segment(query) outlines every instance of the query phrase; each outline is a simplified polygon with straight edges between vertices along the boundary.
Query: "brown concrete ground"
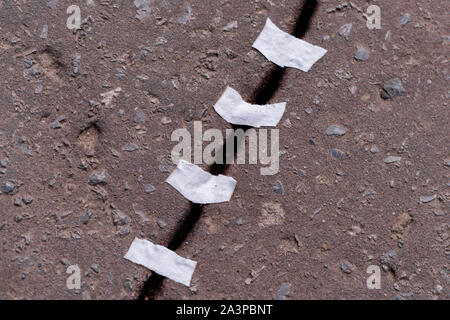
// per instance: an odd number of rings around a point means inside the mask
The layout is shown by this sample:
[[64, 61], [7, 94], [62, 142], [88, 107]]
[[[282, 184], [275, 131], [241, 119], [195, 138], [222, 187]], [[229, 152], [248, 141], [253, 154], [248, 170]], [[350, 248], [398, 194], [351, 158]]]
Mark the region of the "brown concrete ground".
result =
[[[228, 0], [150, 1], [148, 16], [138, 20], [134, 1], [101, 0], [0, 1], [0, 166], [0, 299], [135, 299], [149, 271], [122, 258], [135, 236], [166, 246], [189, 208], [189, 202], [164, 181], [174, 167], [170, 159], [172, 131], [185, 127], [192, 131], [193, 120], [202, 120], [204, 128], [230, 128], [212, 107], [227, 85], [237, 89], [247, 100], [273, 65], [251, 47], [268, 17], [283, 30], [291, 31], [301, 0], [243, 1]], [[166, 279], [158, 299], [449, 299], [450, 132], [448, 98], [449, 7], [446, 1], [348, 1], [321, 1], [305, 39], [329, 51], [308, 73], [288, 68], [280, 88], [270, 102], [287, 101], [287, 109], [280, 123], [280, 172], [274, 176], [260, 176], [259, 165], [232, 165], [227, 173], [239, 182], [230, 202], [206, 206], [199, 221], [177, 253], [199, 262], [190, 289]], [[391, 78], [399, 78], [407, 94], [386, 100], [380, 98], [381, 87]], [[381, 30], [368, 30], [363, 14], [371, 3], [381, 7]], [[67, 7], [75, 4], [81, 7], [82, 30], [74, 32], [66, 28]], [[66, 289], [67, 266], [78, 265], [82, 271], [81, 290]], [[369, 290], [366, 285], [368, 266], [381, 266], [381, 290]], [[343, 136], [327, 136], [324, 131], [332, 124], [348, 128]], [[106, 171], [106, 183], [89, 185], [91, 175]], [[358, 47], [365, 47], [371, 54], [365, 62], [354, 58]], [[120, 87], [110, 104], [100, 95]], [[353, 24], [348, 36], [338, 33], [344, 24]], [[385, 163], [389, 156], [402, 157], [398, 162]], [[331, 155], [332, 148], [340, 150], [340, 160]], [[283, 192], [273, 190], [281, 182]]]

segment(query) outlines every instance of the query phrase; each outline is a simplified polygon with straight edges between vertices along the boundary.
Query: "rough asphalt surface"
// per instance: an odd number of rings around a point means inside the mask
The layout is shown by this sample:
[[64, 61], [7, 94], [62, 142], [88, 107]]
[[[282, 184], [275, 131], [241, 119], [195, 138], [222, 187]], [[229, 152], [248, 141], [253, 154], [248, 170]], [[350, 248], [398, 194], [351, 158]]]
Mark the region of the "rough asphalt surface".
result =
[[[247, 100], [274, 65], [251, 47], [268, 17], [287, 33], [293, 28], [302, 0], [216, 1], [199, 0], [179, 1], [58, 0], [24, 1], [0, 0], [0, 299], [136, 299], [150, 271], [123, 258], [135, 236], [166, 246], [190, 207], [190, 203], [164, 181], [174, 168], [169, 154], [176, 143], [169, 138], [177, 128], [193, 129], [193, 121], [202, 121], [204, 128], [231, 128], [212, 108], [226, 87], [231, 85]], [[448, 0], [357, 1], [350, 2], [326, 0], [320, 2], [304, 40], [329, 50], [308, 73], [289, 68], [271, 102], [288, 102], [285, 114], [277, 127], [280, 131], [280, 171], [274, 176], [260, 176], [260, 165], [231, 165], [226, 174], [239, 181], [229, 203], [205, 206], [201, 216], [177, 253], [198, 262], [190, 288], [165, 279], [156, 299], [449, 299], [450, 207], [449, 40]], [[363, 14], [372, 3], [381, 7], [381, 29], [368, 30]], [[66, 27], [68, 6], [77, 4], [81, 10], [81, 30], [73, 31]], [[67, 268], [77, 264], [81, 270], [81, 290], [66, 288]], [[372, 265], [381, 267], [381, 289], [367, 289], [368, 267]]]

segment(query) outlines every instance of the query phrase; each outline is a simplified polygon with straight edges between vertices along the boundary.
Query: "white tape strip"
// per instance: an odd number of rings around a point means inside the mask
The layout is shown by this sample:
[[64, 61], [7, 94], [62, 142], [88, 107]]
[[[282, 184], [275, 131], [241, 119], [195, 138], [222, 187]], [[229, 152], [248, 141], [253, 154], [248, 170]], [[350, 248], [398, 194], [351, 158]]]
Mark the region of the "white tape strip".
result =
[[291, 67], [299, 69], [305, 72], [309, 71], [313, 64], [323, 57], [327, 51], [326, 49], [311, 44], [305, 41], [292, 36], [281, 30], [268, 18], [264, 28], [252, 46], [258, 50], [269, 60], [282, 67]]
[[285, 110], [286, 104], [285, 102], [276, 104], [258, 105], [253, 105], [245, 102], [237, 91], [229, 87], [228, 87], [214, 106], [214, 108], [219, 115], [229, 123], [239, 125], [245, 125], [253, 127], [268, 126], [276, 126], [280, 120]]
[[204, 204], [226, 202], [230, 200], [237, 182], [233, 178], [221, 175], [215, 176], [203, 170], [199, 167], [181, 159], [176, 169], [171, 174], [166, 181], [186, 198], [194, 203]]
[[124, 257], [132, 262], [143, 266], [159, 274], [179, 283], [190, 286], [191, 279], [196, 266], [197, 262], [187, 259], [181, 257], [174, 252], [160, 245], [156, 245], [149, 241], [137, 238], [135, 238], [128, 251]]

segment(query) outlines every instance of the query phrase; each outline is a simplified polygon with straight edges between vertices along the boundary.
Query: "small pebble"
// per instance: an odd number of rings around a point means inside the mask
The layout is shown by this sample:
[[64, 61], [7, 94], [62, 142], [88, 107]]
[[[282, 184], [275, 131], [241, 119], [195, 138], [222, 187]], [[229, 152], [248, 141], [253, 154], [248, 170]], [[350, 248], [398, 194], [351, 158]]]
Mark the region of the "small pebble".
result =
[[238, 26], [238, 22], [235, 20], [229, 23], [222, 29], [223, 31], [228, 32], [232, 30], [237, 28]]
[[15, 186], [12, 182], [8, 181], [4, 182], [0, 188], [0, 189], [2, 193], [11, 194], [15, 190]]
[[138, 109], [135, 114], [134, 118], [134, 122], [137, 123], [144, 123], [147, 119], [145, 114], [142, 110]]
[[375, 145], [373, 145], [370, 150], [371, 153], [378, 153], [380, 151], [378, 147]]
[[126, 227], [121, 228], [119, 232], [118, 233], [120, 237], [123, 237], [129, 234], [131, 230], [130, 229], [128, 226], [124, 226]]
[[167, 226], [167, 223], [161, 220], [158, 220], [157, 223], [160, 228], [163, 229]]
[[411, 17], [412, 16], [408, 13], [404, 14], [400, 21], [400, 24], [403, 25], [407, 24], [409, 21]]
[[345, 261], [342, 261], [341, 265], [341, 269], [344, 273], [349, 274], [353, 272], [355, 268], [350, 262], [343, 260]]
[[80, 219], [83, 224], [87, 224], [92, 214], [93, 213], [89, 210], [86, 210], [83, 215], [82, 215]]
[[433, 195], [429, 196], [420, 196], [420, 202], [423, 203], [428, 203], [436, 199], [437, 196], [436, 195]]
[[369, 195], [374, 195], [377, 193], [373, 190], [371, 189], [367, 189], [369, 190], [366, 190], [363, 194], [364, 197], [371, 196]]
[[276, 181], [275, 186], [274, 184], [273, 189], [276, 194], [283, 195], [284, 191], [282, 184], [280, 181]]
[[90, 268], [94, 271], [94, 272], [99, 273], [99, 265], [97, 264], [93, 264], [93, 266], [92, 264]]
[[340, 136], [345, 135], [345, 134], [348, 130], [345, 128], [341, 126], [337, 125], [332, 125], [327, 128], [326, 133], [327, 136], [332, 136], [332, 135], [336, 136]]
[[104, 171], [98, 173], [94, 173], [89, 179], [89, 182], [87, 182], [91, 185], [106, 184], [107, 184], [107, 175], [105, 170], [102, 170]]
[[31, 196], [27, 196], [22, 199], [25, 204], [28, 205], [32, 203], [33, 202], [33, 198]]
[[357, 51], [354, 56], [356, 60], [363, 61], [367, 61], [370, 55], [370, 51], [367, 49], [363, 47], [358, 46]]
[[291, 284], [289, 283], [282, 283], [278, 290], [276, 297], [276, 300], [286, 300], [286, 295], [287, 297], [290, 293], [291, 289]]
[[144, 187], [145, 192], [148, 193], [153, 193], [151, 192], [155, 191], [155, 187], [153, 185], [149, 184], [145, 184]]
[[401, 157], [395, 156], [389, 156], [383, 160], [387, 164], [396, 163], [394, 162], [399, 162], [401, 159]]
[[50, 123], [49, 127], [52, 129], [60, 129], [62, 127], [59, 121], [53, 121], [55, 122]]
[[136, 144], [132, 143], [128, 143], [122, 147], [122, 151], [132, 152], [138, 150], [139, 148]]
[[344, 152], [338, 149], [331, 149], [330, 152], [333, 158], [338, 159], [342, 159], [342, 158], [344, 154]]
[[403, 87], [400, 79], [398, 78], [393, 78], [386, 82], [382, 89], [381, 96], [384, 99], [388, 99], [403, 95], [407, 92], [406, 91]]
[[338, 33], [347, 40], [349, 39], [352, 30], [353, 24], [351, 23], [347, 24], [345, 24], [339, 29]]

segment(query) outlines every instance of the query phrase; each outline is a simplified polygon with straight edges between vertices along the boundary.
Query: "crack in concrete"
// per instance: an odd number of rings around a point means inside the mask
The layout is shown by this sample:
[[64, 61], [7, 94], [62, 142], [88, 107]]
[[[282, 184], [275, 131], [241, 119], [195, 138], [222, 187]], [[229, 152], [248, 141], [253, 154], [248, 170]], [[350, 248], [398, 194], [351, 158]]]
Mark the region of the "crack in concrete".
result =
[[[286, 69], [278, 66], [276, 66], [265, 76], [259, 85], [255, 90], [249, 102], [253, 104], [267, 104], [281, 86]], [[196, 224], [202, 213], [204, 206], [200, 204], [190, 203], [190, 207], [183, 220], [178, 227], [167, 247], [171, 250], [175, 251], [181, 246]], [[293, 32], [293, 35], [298, 38], [302, 38], [307, 33], [312, 18], [318, 6], [318, 0], [305, 0], [297, 17]], [[155, 273], [153, 273], [145, 282], [140, 291], [138, 300], [155, 300], [158, 296], [162, 288], [164, 277]], [[210, 167], [209, 172], [214, 175], [225, 174], [229, 168], [230, 165], [226, 163], [225, 159], [226, 155], [226, 147], [227, 143], [224, 143], [222, 154], [224, 158], [223, 164], [219, 164], [215, 163]], [[241, 129], [245, 132], [252, 127], [238, 125], [231, 126], [235, 130]], [[234, 155], [235, 157], [239, 146], [236, 136], [231, 137], [236, 139], [234, 145]]]

